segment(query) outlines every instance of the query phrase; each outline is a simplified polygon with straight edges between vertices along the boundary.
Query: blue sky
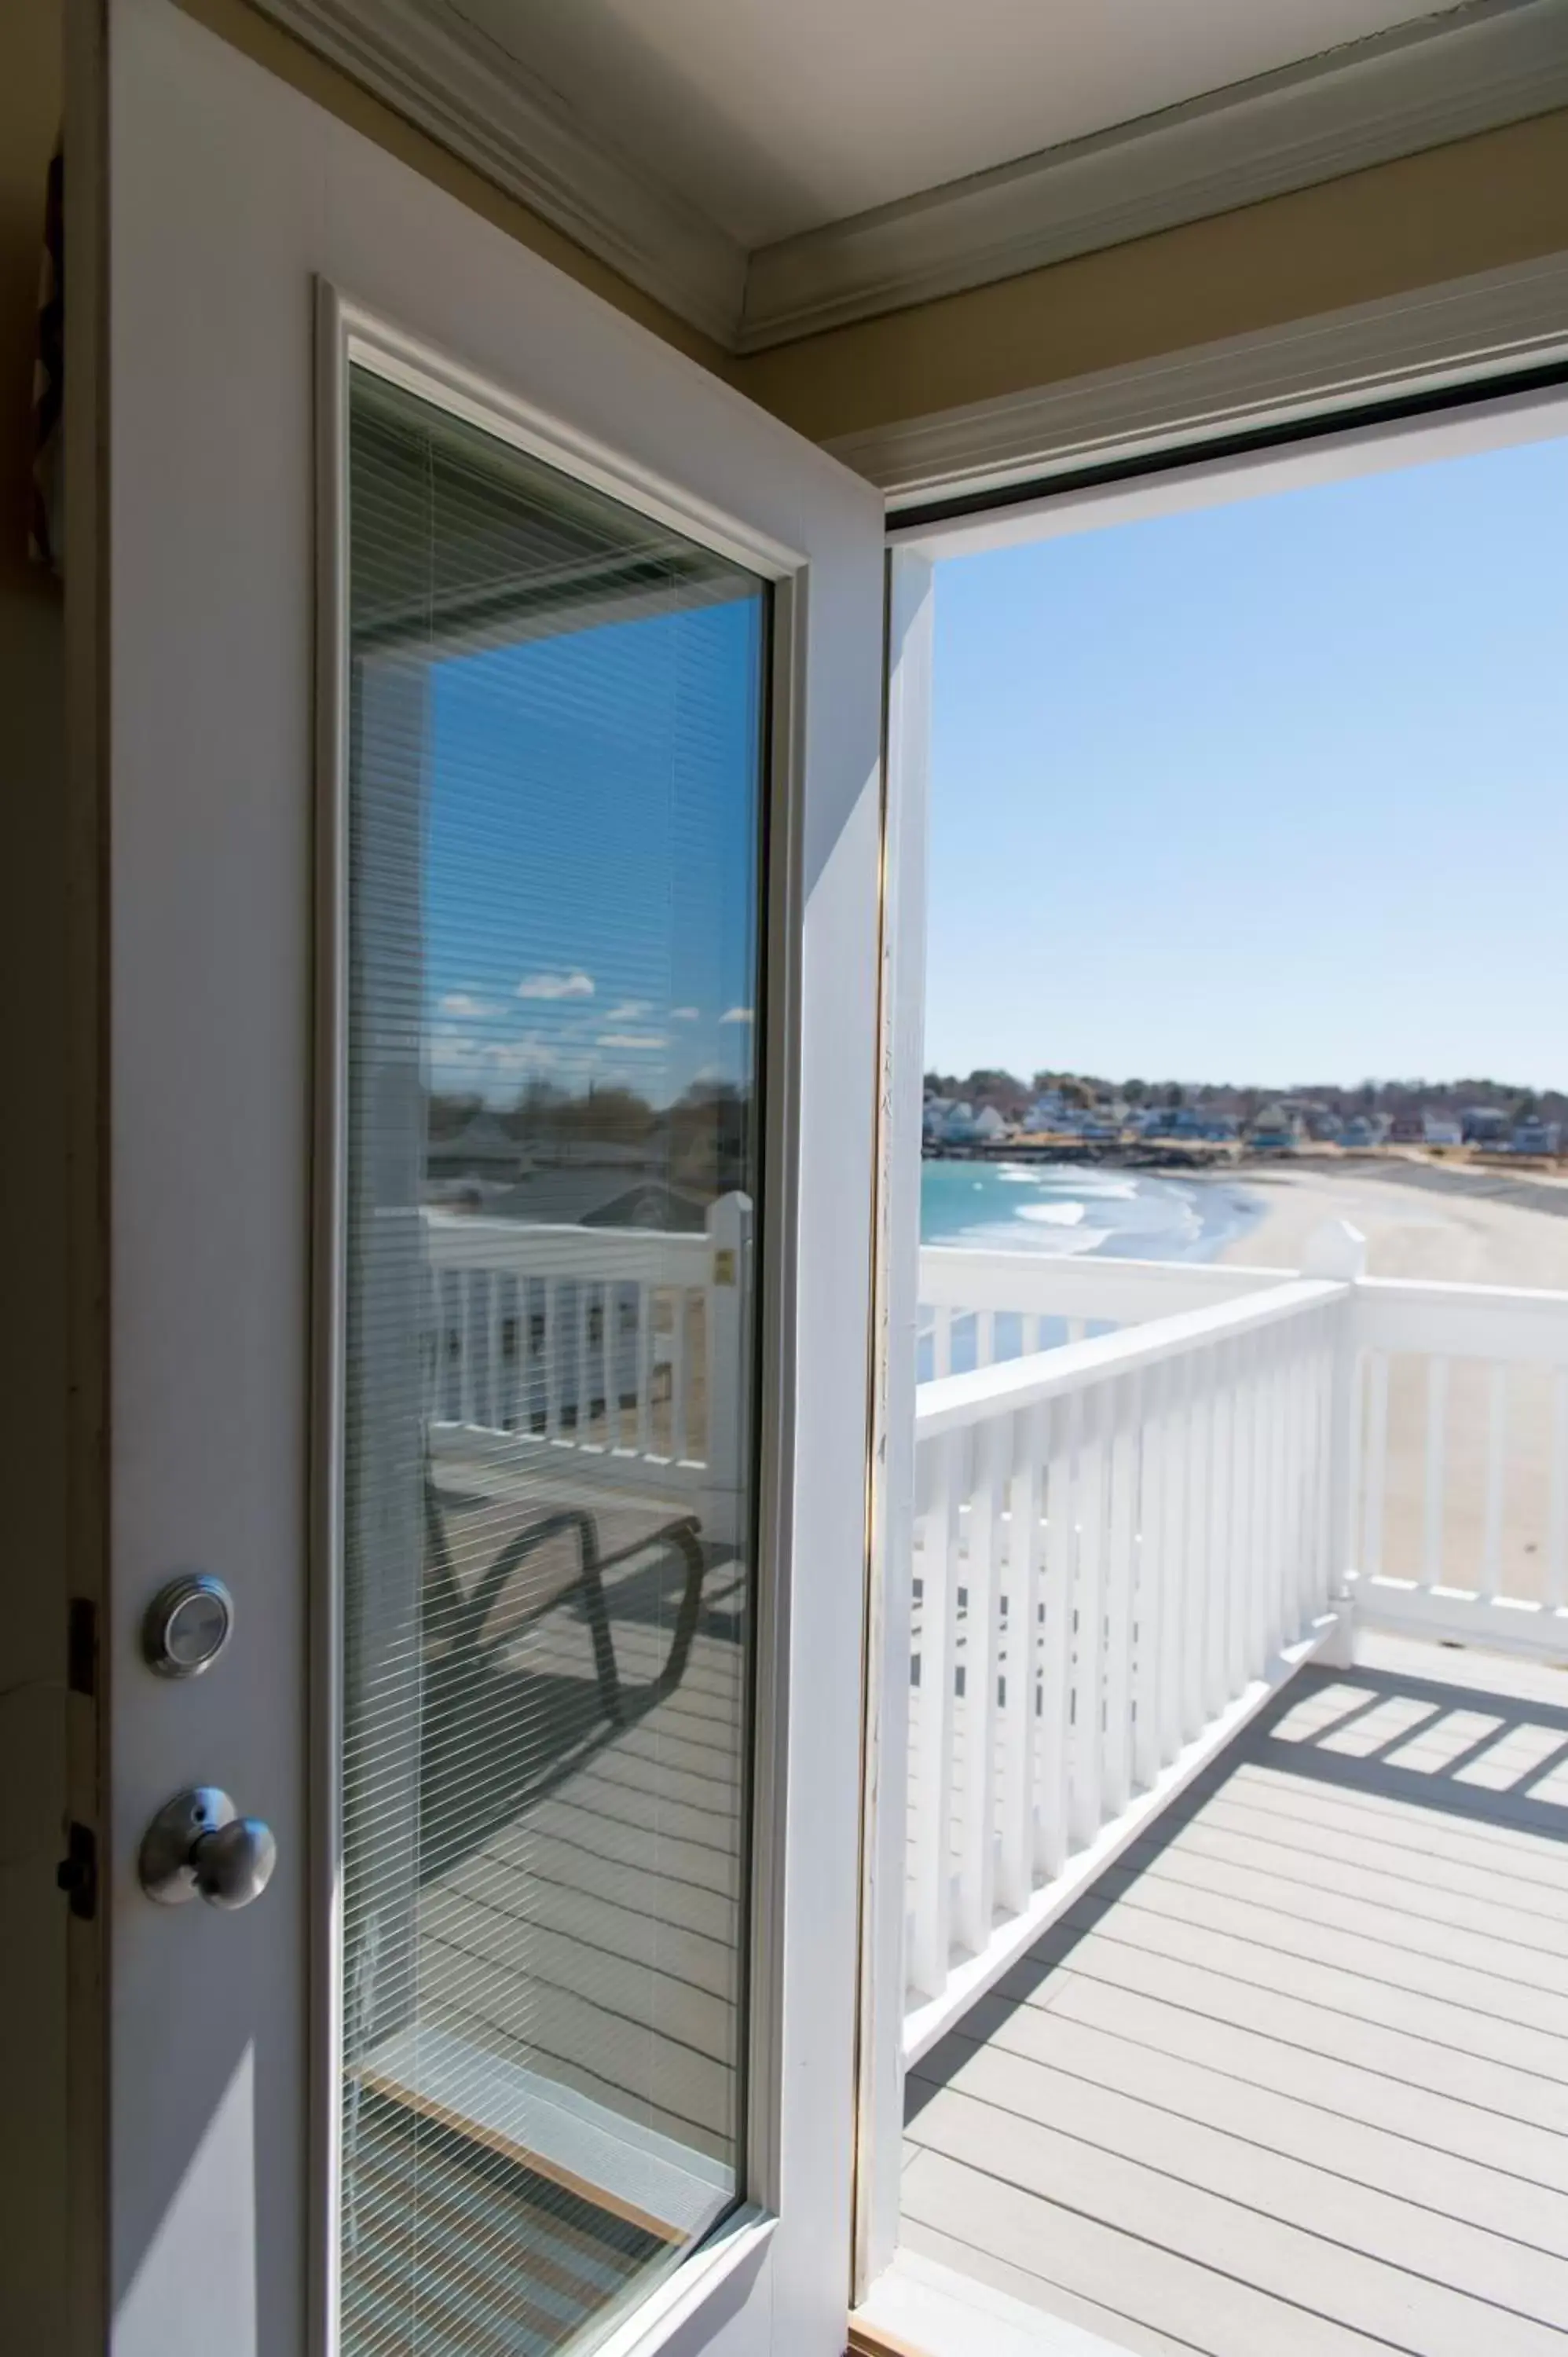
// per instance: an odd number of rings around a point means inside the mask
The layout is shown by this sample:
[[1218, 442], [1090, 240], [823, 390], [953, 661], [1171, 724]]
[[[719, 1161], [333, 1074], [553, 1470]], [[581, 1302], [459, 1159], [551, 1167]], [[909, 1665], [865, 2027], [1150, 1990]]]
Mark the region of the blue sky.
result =
[[1538, 1087], [1568, 1082], [1568, 443], [1555, 440], [950, 562], [938, 568], [926, 1066], [963, 1072], [982, 1064], [1240, 1082], [1488, 1074]]
[[761, 596], [753, 595], [518, 643], [438, 664], [432, 686], [433, 740], [424, 870], [426, 1038], [433, 1084], [508, 1104], [536, 1077], [580, 1093], [589, 1085], [623, 1084], [664, 1105], [697, 1079], [745, 1080], [751, 1067]]

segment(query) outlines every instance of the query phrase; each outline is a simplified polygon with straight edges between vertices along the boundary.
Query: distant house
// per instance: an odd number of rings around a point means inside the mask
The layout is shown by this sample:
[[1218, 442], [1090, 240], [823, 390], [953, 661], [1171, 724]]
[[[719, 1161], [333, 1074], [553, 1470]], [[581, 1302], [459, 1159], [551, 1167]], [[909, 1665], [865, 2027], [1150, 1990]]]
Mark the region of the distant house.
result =
[[1301, 1125], [1296, 1116], [1281, 1104], [1271, 1104], [1261, 1109], [1248, 1128], [1248, 1142], [1254, 1153], [1286, 1152], [1295, 1149], [1301, 1135]]
[[1463, 1143], [1464, 1134], [1462, 1123], [1456, 1117], [1428, 1114], [1423, 1119], [1423, 1140], [1430, 1147], [1454, 1147]]
[[491, 1191], [515, 1185], [527, 1168], [529, 1158], [517, 1139], [509, 1133], [494, 1114], [481, 1112], [452, 1136], [430, 1140], [425, 1151], [425, 1174], [428, 1192], [437, 1197], [483, 1199]]
[[1509, 1135], [1509, 1122], [1507, 1114], [1499, 1109], [1486, 1107], [1472, 1107], [1466, 1110], [1462, 1117], [1462, 1135], [1464, 1143], [1501, 1146], [1507, 1142]]
[[1350, 1116], [1342, 1123], [1337, 1142], [1345, 1150], [1367, 1150], [1376, 1146], [1380, 1141], [1378, 1126], [1372, 1117], [1363, 1114]]
[[986, 1105], [972, 1119], [971, 1135], [979, 1142], [992, 1142], [1007, 1134], [1010, 1126], [993, 1106]]
[[1536, 1156], [1555, 1156], [1559, 1150], [1561, 1125], [1536, 1117], [1530, 1117], [1518, 1123], [1513, 1129], [1510, 1144], [1513, 1152]]

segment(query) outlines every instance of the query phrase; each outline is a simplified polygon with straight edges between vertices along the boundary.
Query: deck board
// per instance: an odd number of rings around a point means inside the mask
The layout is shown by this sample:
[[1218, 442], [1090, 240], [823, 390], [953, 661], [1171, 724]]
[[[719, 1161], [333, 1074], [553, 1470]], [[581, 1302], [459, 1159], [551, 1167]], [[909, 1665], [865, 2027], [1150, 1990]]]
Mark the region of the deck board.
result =
[[1568, 1814], [1530, 1797], [1552, 1737], [1568, 1743], [1568, 1713], [1544, 1673], [1488, 1682], [1487, 1656], [1424, 1681], [1421, 1651], [1404, 1644], [1392, 1660], [1348, 1674], [1308, 1671], [910, 2073], [903, 2203], [910, 2247], [1069, 2320], [1090, 2320], [1112, 2345], [1233, 2357], [1319, 2357], [1390, 2347], [1420, 2357], [1548, 2357], [1568, 2330]]

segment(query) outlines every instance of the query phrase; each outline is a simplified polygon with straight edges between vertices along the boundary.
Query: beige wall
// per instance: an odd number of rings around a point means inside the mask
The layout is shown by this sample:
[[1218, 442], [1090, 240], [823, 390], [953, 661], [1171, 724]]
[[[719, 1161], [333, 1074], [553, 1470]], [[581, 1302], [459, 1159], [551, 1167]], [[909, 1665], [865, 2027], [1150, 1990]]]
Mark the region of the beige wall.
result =
[[27, 0], [0, 8], [0, 985], [5, 1088], [4, 1316], [0, 1316], [0, 1491], [6, 1501], [0, 1619], [0, 2347], [19, 2352], [60, 2348], [66, 2272], [64, 2149], [64, 1904], [53, 1885], [64, 1790], [60, 1680], [64, 1665], [65, 1329], [64, 845], [60, 594], [26, 562], [32, 355], [46, 167], [59, 125], [60, 0]]
[[1560, 112], [1302, 191], [759, 355], [738, 366], [735, 379], [748, 394], [815, 439], [983, 400], [1568, 249], [1568, 112]]

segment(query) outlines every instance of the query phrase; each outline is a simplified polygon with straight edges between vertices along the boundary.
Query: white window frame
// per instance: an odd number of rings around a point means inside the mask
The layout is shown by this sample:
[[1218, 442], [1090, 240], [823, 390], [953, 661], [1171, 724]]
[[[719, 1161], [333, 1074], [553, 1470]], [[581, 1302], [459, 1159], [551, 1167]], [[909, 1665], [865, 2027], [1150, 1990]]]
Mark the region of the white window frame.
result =
[[735, 2205], [605, 2339], [598, 2357], [634, 2357], [654, 2351], [729, 2277], [758, 2259], [777, 2226], [782, 2169], [778, 2089], [783, 2067], [783, 1815], [789, 1716], [788, 1609], [795, 1351], [791, 1303], [797, 1081], [791, 1051], [798, 1006], [800, 741], [793, 721], [800, 660], [795, 618], [809, 566], [805, 556], [555, 418], [321, 279], [317, 284], [317, 751], [316, 1169], [313, 1269], [312, 1471], [313, 2009], [318, 2029], [312, 2064], [314, 2335], [321, 2357], [335, 2357], [340, 2291], [342, 1991], [342, 1600], [349, 1035], [349, 711], [350, 516], [348, 453], [349, 371], [363, 370], [736, 563], [768, 584], [771, 594], [767, 656], [767, 764], [762, 794], [763, 1187], [754, 1358], [774, 1379], [758, 1386], [759, 1425], [751, 1451], [756, 1485], [746, 1864], [744, 2126]]

